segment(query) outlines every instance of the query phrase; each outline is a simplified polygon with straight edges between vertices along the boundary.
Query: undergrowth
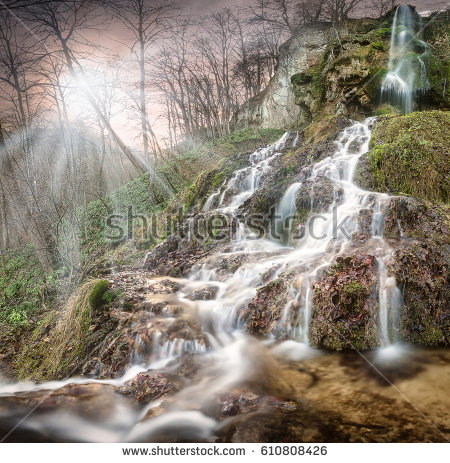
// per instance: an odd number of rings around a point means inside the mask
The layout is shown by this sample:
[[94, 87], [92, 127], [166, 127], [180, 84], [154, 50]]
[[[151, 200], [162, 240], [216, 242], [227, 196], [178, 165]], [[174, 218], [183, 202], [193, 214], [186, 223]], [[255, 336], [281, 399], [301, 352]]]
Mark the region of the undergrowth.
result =
[[110, 282], [104, 280], [93, 280], [84, 284], [75, 292], [62, 309], [49, 312], [38, 325], [34, 331], [30, 343], [25, 348], [19, 357], [17, 363], [18, 375], [19, 379], [32, 379], [38, 381], [53, 379], [62, 374], [70, 374], [70, 367], [73, 363], [86, 355], [87, 334], [90, 328], [94, 312], [101, 309], [102, 304], [109, 301], [111, 296], [107, 291]]

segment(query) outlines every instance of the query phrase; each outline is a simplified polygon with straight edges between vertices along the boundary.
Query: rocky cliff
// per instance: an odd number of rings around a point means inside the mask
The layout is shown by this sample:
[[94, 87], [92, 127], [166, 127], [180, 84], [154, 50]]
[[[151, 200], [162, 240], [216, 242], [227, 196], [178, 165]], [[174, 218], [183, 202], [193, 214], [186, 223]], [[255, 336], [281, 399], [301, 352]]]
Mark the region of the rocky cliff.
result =
[[[282, 46], [277, 70], [266, 88], [243, 105], [236, 118], [236, 126], [255, 126], [285, 128], [303, 128], [311, 122], [333, 115], [340, 115], [359, 120], [375, 113], [382, 114], [393, 110], [381, 104], [380, 95], [381, 82], [387, 71], [393, 11], [378, 20], [366, 19], [352, 20], [338, 31], [324, 22], [300, 28], [295, 35]], [[450, 95], [448, 83], [450, 66], [449, 30], [448, 11], [421, 19], [423, 37], [430, 47], [425, 57], [429, 75], [430, 89], [419, 98], [415, 109], [437, 108], [448, 109]]]
[[292, 90], [291, 77], [296, 74], [307, 70], [319, 64], [329, 41], [331, 30], [329, 24], [317, 24], [305, 27], [289, 40], [282, 45], [277, 70], [267, 86], [262, 92], [243, 105], [237, 116], [236, 125], [242, 127], [247, 126], [255, 126], [283, 128], [299, 125], [303, 119], [302, 108], [296, 102], [296, 98]]

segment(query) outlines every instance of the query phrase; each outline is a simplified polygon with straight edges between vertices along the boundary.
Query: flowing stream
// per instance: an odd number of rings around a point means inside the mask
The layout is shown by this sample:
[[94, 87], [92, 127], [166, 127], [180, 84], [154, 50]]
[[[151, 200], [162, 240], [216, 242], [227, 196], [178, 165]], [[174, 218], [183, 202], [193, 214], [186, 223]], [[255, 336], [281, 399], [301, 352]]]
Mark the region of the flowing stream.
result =
[[[310, 347], [309, 332], [314, 310], [313, 285], [320, 270], [329, 266], [340, 256], [358, 246], [354, 238], [361, 229], [361, 212], [370, 217], [369, 239], [365, 250], [376, 257], [378, 273], [378, 313], [376, 317], [380, 349], [396, 361], [397, 324], [401, 303], [401, 293], [393, 276], [389, 274], [389, 260], [393, 251], [383, 236], [383, 205], [390, 197], [386, 194], [364, 191], [353, 182], [355, 168], [361, 156], [368, 151], [374, 117], [361, 122], [355, 122], [339, 135], [334, 154], [313, 164], [306, 180], [294, 182], [287, 188], [276, 207], [275, 230], [277, 236], [258, 237], [240, 218], [243, 204], [257, 191], [264, 176], [270, 172], [273, 160], [298, 144], [299, 133], [286, 133], [273, 145], [257, 150], [249, 156], [247, 167], [236, 170], [228, 180], [206, 200], [203, 210], [207, 214], [223, 213], [233, 217], [238, 223], [228, 249], [194, 266], [186, 279], [180, 280], [181, 290], [171, 297], [171, 303], [182, 308], [200, 329], [194, 339], [167, 338], [158, 330], [154, 332], [151, 347], [137, 334], [129, 367], [122, 378], [111, 380], [77, 378], [40, 384], [24, 383], [9, 384], [0, 380], [0, 397], [9, 397], [42, 390], [55, 391], [70, 384], [79, 385], [121, 386], [141, 372], [171, 367], [187, 353], [200, 355], [206, 368], [201, 380], [184, 388], [172, 397], [163, 412], [149, 419], [141, 420], [161, 407], [161, 401], [152, 402], [143, 408], [132, 407], [124, 400], [115, 399], [108, 407], [108, 419], [98, 420], [77, 416], [66, 410], [29, 417], [24, 422], [19, 416], [11, 416], [0, 407], [0, 419], [18, 423], [28, 431], [36, 429], [59, 440], [78, 441], [153, 441], [172, 431], [178, 440], [212, 440], [220, 423], [202, 411], [205, 404], [215, 400], [242, 384], [260, 376], [266, 358], [290, 361], [310, 361], [324, 355]], [[426, 90], [428, 83], [424, 60], [428, 49], [426, 44], [415, 36], [418, 26], [409, 7], [399, 6], [396, 11], [393, 24], [388, 72], [383, 82], [382, 96], [394, 104], [399, 104], [404, 112], [411, 112], [417, 91]], [[244, 308], [255, 298], [258, 289], [288, 270], [295, 270], [297, 279], [288, 289], [289, 296], [280, 318], [271, 334], [262, 339], [249, 336], [245, 330]], [[293, 227], [296, 219], [296, 198], [301, 186], [324, 180], [331, 184], [334, 192], [331, 204], [319, 214], [313, 213], [317, 198], [311, 197], [311, 214], [300, 230]], [[221, 271], [221, 262], [230, 258], [239, 260], [233, 272], [225, 275]], [[169, 326], [177, 321], [177, 316], [163, 311], [163, 326]], [[195, 221], [191, 216], [187, 221], [187, 240], [193, 239]], [[190, 295], [199, 290], [209, 292], [210, 297], [193, 301]], [[408, 52], [411, 42], [423, 52], [413, 56]]]
[[[319, 269], [329, 265], [351, 245], [353, 233], [358, 231], [358, 215], [363, 208], [372, 211], [372, 248], [379, 262], [379, 326], [380, 346], [389, 347], [395, 339], [392, 321], [396, 319], [400, 303], [399, 292], [394, 278], [387, 273], [385, 262], [392, 251], [383, 238], [381, 205], [388, 195], [363, 191], [352, 182], [355, 167], [361, 155], [368, 150], [373, 117], [362, 123], [356, 122], [342, 132], [336, 144], [335, 154], [314, 164], [308, 180], [326, 177], [340, 194], [335, 194], [333, 204], [316, 220], [310, 219], [305, 234], [289, 247], [277, 241], [258, 237], [241, 222], [228, 252], [194, 268], [176, 298], [181, 307], [187, 307], [203, 330], [201, 340], [163, 339], [158, 332], [153, 339], [151, 352], [147, 352], [141, 340], [137, 337], [131, 367], [121, 379], [107, 381], [75, 379], [38, 385], [23, 383], [0, 386], [0, 394], [4, 395], [39, 389], [56, 389], [68, 383], [96, 383], [120, 386], [139, 372], [162, 367], [187, 352], [201, 354], [213, 367], [214, 373], [196, 385], [188, 387], [176, 396], [169, 412], [143, 423], [138, 423], [143, 414], [129, 411], [125, 414], [120, 406], [111, 421], [109, 434], [103, 429], [102, 440], [139, 440], [180, 422], [185, 423], [186, 428], [194, 427], [200, 435], [208, 436], [216, 424], [214, 420], [192, 409], [192, 403], [202, 403], [233, 388], [258, 374], [256, 360], [264, 347], [280, 358], [298, 360], [316, 354], [309, 346], [308, 332], [313, 309], [311, 287]], [[277, 278], [281, 272], [294, 267], [303, 267], [300, 284], [290, 289], [291, 298], [285, 308], [277, 329], [288, 334], [288, 342], [271, 344], [273, 340], [258, 341], [244, 332], [240, 309], [255, 297], [258, 288], [263, 285], [262, 275], [271, 272], [271, 280]], [[223, 188], [216, 212], [222, 211], [237, 216], [238, 208], [257, 190], [261, 179], [271, 168], [271, 161], [280, 154], [291, 136], [287, 132], [279, 141], [270, 147], [258, 150], [249, 157], [249, 167], [237, 170]], [[228, 278], [219, 277], [217, 264], [218, 257], [245, 256], [247, 260]], [[295, 182], [286, 191], [276, 209], [285, 219], [295, 211], [295, 195], [302, 184]], [[210, 300], [191, 300], [186, 297], [194, 290], [206, 287], [215, 287], [215, 297]], [[76, 431], [79, 420], [71, 426], [70, 421], [65, 421], [64, 435], [72, 439], [90, 439], [83, 433]], [[40, 417], [39, 425], [54, 428], [54, 422]], [[145, 410], [158, 406], [152, 403]], [[212, 195], [217, 198], [220, 192], [216, 192]], [[172, 323], [170, 316], [165, 322]]]

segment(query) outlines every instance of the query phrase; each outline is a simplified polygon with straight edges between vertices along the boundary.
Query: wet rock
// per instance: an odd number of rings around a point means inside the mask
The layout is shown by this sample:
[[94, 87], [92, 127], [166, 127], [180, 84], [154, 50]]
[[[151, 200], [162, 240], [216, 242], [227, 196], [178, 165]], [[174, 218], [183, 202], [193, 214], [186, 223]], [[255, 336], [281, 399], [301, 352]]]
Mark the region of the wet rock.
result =
[[222, 407], [221, 414], [227, 416], [234, 416], [238, 415], [241, 411], [241, 407], [239, 401], [239, 400], [234, 399], [236, 400], [228, 400], [224, 402]]
[[310, 343], [315, 347], [323, 347], [337, 350], [348, 349], [366, 349], [377, 346], [379, 342], [377, 328], [378, 307], [377, 294], [377, 262], [375, 256], [360, 254], [343, 257], [338, 257], [335, 264], [324, 272], [313, 286], [313, 311], [309, 334]]
[[52, 390], [40, 390], [18, 393], [13, 396], [6, 396], [0, 397], [0, 415], [8, 415], [13, 410], [18, 411], [22, 411], [34, 409], [33, 414], [39, 414], [48, 413], [60, 410], [80, 416], [97, 422], [106, 419], [113, 411], [117, 401], [116, 388], [110, 385], [95, 383], [89, 384], [69, 384], [58, 389]]
[[450, 221], [447, 209], [434, 204], [426, 203], [424, 201], [410, 197], [400, 196], [392, 196], [383, 204], [384, 226], [384, 236], [387, 238], [399, 239], [402, 235], [422, 240], [433, 241], [440, 244], [445, 244], [449, 243], [449, 225]]
[[149, 269], [153, 268], [157, 264], [160, 259], [170, 253], [174, 252], [178, 249], [179, 239], [176, 235], [171, 235], [157, 246], [150, 252], [145, 256], [144, 264], [144, 268]]
[[189, 295], [188, 294], [187, 298], [194, 301], [205, 300], [210, 300], [215, 299], [219, 289], [217, 286], [206, 286], [208, 287], [201, 288], [194, 291]]
[[118, 394], [116, 388], [110, 385], [97, 383], [77, 384], [73, 383], [56, 389], [21, 392], [11, 396], [0, 396], [0, 432], [6, 442], [66, 442], [96, 439], [80, 428], [81, 422], [76, 425], [79, 429], [74, 432], [68, 432], [67, 426], [74, 420], [84, 420], [95, 431], [96, 426], [100, 427], [107, 423], [112, 423], [118, 419], [117, 414], [118, 409], [126, 409], [131, 413], [137, 411], [132, 401]]
[[234, 255], [236, 256], [232, 256], [223, 258], [219, 264], [219, 270], [224, 270], [230, 273], [234, 273], [243, 263], [245, 258], [245, 256], [241, 255]]
[[137, 403], [148, 403], [178, 391], [184, 386], [184, 381], [178, 375], [169, 373], [170, 372], [162, 373], [150, 370], [144, 373], [141, 373], [131, 380], [126, 382], [124, 386], [120, 387], [118, 391], [123, 394], [132, 397]]
[[373, 211], [370, 209], [362, 209], [359, 211], [358, 220], [359, 230], [363, 235], [365, 239], [368, 239], [371, 235], [372, 231], [372, 227]]
[[306, 403], [291, 402], [281, 401], [271, 397], [267, 397], [260, 400], [258, 404], [254, 406], [256, 410], [241, 414], [227, 420], [218, 432], [220, 442], [316, 442], [341, 442], [346, 441], [347, 435], [336, 416], [328, 411], [321, 411]]
[[363, 189], [371, 191], [371, 190], [375, 190], [375, 187], [368, 153], [364, 153], [360, 158], [355, 168], [354, 176], [353, 180], [356, 185]]
[[241, 313], [241, 319], [245, 320], [245, 329], [250, 333], [256, 335], [267, 335], [272, 332], [281, 316], [282, 310], [287, 301], [287, 288], [288, 284], [283, 278], [279, 278], [258, 289], [256, 296]]
[[343, 194], [343, 189], [334, 185], [333, 181], [327, 178], [328, 177], [319, 176], [304, 182], [298, 191], [296, 197], [296, 208], [300, 223], [304, 221], [311, 212], [326, 212], [336, 199], [338, 205]]
[[450, 298], [448, 263], [448, 247], [441, 248], [429, 242], [414, 240], [404, 245], [394, 253], [391, 269], [396, 278], [398, 285], [402, 289], [403, 301], [400, 319], [400, 334], [403, 341], [426, 345], [448, 345], [450, 341], [450, 308], [448, 302]]

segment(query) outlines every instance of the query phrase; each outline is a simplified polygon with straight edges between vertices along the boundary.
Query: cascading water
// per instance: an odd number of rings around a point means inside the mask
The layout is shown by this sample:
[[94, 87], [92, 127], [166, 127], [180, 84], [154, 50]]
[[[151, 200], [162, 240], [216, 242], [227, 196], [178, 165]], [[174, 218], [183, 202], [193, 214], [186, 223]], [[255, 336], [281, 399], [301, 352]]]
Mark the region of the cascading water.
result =
[[[158, 434], [159, 430], [179, 426], [180, 421], [186, 429], [198, 429], [200, 435], [210, 436], [217, 422], [199, 412], [202, 403], [231, 389], [257, 374], [257, 367], [253, 359], [261, 357], [262, 344], [244, 333], [241, 309], [256, 296], [258, 288], [268, 282], [262, 277], [269, 274], [272, 281], [289, 268], [303, 268], [302, 272], [290, 292], [291, 297], [285, 308], [277, 328], [289, 341], [271, 347], [273, 355], [297, 359], [309, 354], [308, 341], [309, 324], [313, 315], [313, 283], [320, 269], [326, 267], [351, 244], [353, 234], [358, 228], [358, 214], [364, 207], [373, 211], [373, 237], [377, 244], [377, 255], [380, 262], [380, 345], [387, 346], [394, 340], [388, 335], [392, 330], [389, 324], [394, 317], [388, 312], [398, 309], [399, 294], [393, 277], [389, 275], [384, 263], [391, 251], [383, 239], [378, 217], [379, 205], [389, 196], [362, 190], [353, 183], [353, 172], [360, 156], [368, 150], [373, 120], [369, 119], [362, 123], [357, 122], [343, 131], [338, 141], [335, 154], [314, 164], [308, 180], [323, 176], [332, 181], [335, 189], [344, 193], [334, 196], [334, 202], [318, 224], [308, 227], [308, 233], [298, 241], [298, 246], [289, 248], [271, 240], [256, 237], [243, 223], [238, 223], [241, 231], [225, 253], [193, 269], [187, 280], [182, 281], [182, 290], [169, 296], [176, 299], [177, 306], [189, 308], [189, 312], [201, 328], [198, 339], [165, 338], [156, 331], [150, 351], [146, 351], [141, 338], [136, 336], [134, 362], [122, 378], [115, 380], [69, 380], [81, 383], [93, 382], [120, 386], [141, 371], [168, 365], [169, 361], [189, 351], [201, 355], [206, 363], [213, 365], [213, 371], [198, 383], [183, 390], [174, 398], [170, 410], [161, 416], [140, 425], [142, 416], [159, 403], [152, 403], [139, 415], [133, 415], [135, 425], [127, 435], [115, 434], [112, 439], [133, 440]], [[288, 132], [274, 145], [257, 151], [250, 156], [250, 166], [236, 171], [221, 191], [213, 193], [215, 199], [220, 198], [218, 210], [233, 214], [255, 192], [263, 175], [270, 170], [270, 163], [280, 152], [289, 140]], [[295, 210], [295, 196], [301, 184], [295, 183], [287, 189], [277, 209], [284, 217]], [[228, 276], [221, 275], [218, 260], [242, 256], [248, 258]], [[21, 384], [0, 387], [0, 395], [41, 387], [49, 389], [60, 387], [70, 381], [36, 386]], [[214, 296], [208, 300], [191, 300], [188, 295], [203, 287], [215, 288]], [[349, 217], [344, 228], [337, 231], [332, 224], [345, 218]], [[69, 428], [65, 434], [75, 436], [77, 431]], [[177, 320], [166, 318], [164, 322], [168, 326]]]
[[399, 288], [398, 288], [394, 277], [388, 275], [385, 262], [383, 258], [378, 258], [379, 280], [379, 315], [380, 337], [381, 347], [388, 347], [396, 342], [396, 331], [399, 311], [401, 304], [401, 293]]
[[383, 80], [381, 88], [381, 97], [383, 101], [400, 107], [403, 113], [408, 113], [414, 110], [414, 100], [417, 95], [426, 92], [430, 87], [427, 75], [427, 68], [426, 63], [429, 52], [428, 44], [420, 39], [421, 25], [420, 18], [410, 6], [399, 5], [395, 12], [392, 27], [388, 68], [388, 72]]
[[296, 208], [295, 202], [296, 200], [296, 195], [301, 185], [300, 181], [291, 185], [286, 191], [280, 201], [275, 211], [275, 239], [287, 244], [289, 245], [292, 225]]
[[[229, 213], [238, 209], [255, 191], [258, 188], [261, 177], [267, 172], [270, 167], [270, 163], [273, 158], [279, 154], [279, 150], [283, 148], [289, 136], [289, 132], [286, 132], [280, 140], [271, 146], [257, 150], [249, 156], [250, 166], [235, 171], [233, 175], [228, 182], [220, 197], [219, 207], [222, 210], [226, 209]], [[218, 195], [216, 191], [207, 199], [206, 203], [209, 207], [214, 199]]]
[[220, 194], [220, 191], [218, 191], [210, 195], [210, 196], [205, 203], [203, 209], [205, 211], [209, 211], [216, 200]]

